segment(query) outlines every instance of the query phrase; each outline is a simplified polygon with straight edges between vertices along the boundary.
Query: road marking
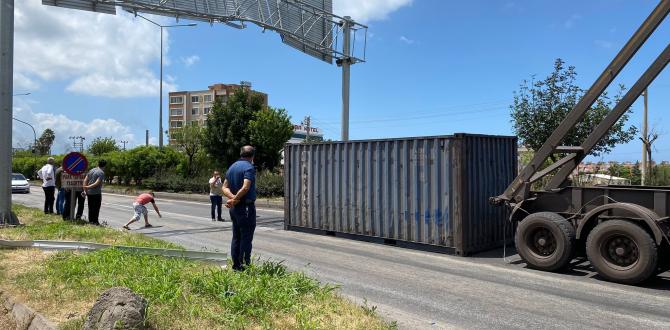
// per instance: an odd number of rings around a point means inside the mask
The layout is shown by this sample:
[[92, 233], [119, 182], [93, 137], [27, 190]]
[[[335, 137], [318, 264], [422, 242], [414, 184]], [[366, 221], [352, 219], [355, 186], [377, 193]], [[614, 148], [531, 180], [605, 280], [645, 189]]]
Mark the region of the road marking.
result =
[[[171, 201], [179, 203], [191, 204], [205, 206], [209, 206], [212, 204], [208, 203], [199, 202], [191, 201], [185, 201], [166, 198], [165, 198], [161, 200]], [[282, 210], [258, 207], [257, 210], [260, 210], [266, 212], [284, 213], [284, 211]], [[108, 195], [122, 197], [133, 198], [135, 197], [131, 195], [127, 195], [112, 193], [104, 193], [104, 195]]]

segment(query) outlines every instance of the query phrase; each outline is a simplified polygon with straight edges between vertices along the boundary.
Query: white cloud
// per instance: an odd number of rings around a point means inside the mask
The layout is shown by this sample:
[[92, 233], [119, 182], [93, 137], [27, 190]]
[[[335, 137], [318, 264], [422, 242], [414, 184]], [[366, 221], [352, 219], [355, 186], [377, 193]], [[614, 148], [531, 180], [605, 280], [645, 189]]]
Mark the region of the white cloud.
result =
[[[14, 117], [29, 123], [34, 127], [38, 138], [46, 128], [50, 128], [54, 131], [56, 138], [52, 150], [55, 153], [60, 153], [72, 150], [72, 145], [69, 136], [84, 136], [86, 145], [92, 141], [95, 137], [111, 137], [119, 141], [124, 140], [129, 142], [128, 146], [132, 146], [136, 144], [135, 137], [131, 131], [130, 127], [126, 126], [114, 119], [95, 119], [89, 122], [74, 120], [62, 114], [42, 113], [34, 113], [26, 102], [22, 102], [14, 108]], [[18, 147], [25, 147], [32, 144], [34, 136], [32, 130], [24, 124], [15, 121], [13, 127], [13, 146]]]
[[[160, 38], [159, 30], [149, 23], [138, 20], [131, 15], [121, 11], [114, 15], [99, 14], [42, 5], [40, 0], [25, 0], [16, 2], [15, 14], [15, 84], [24, 88], [34, 89], [39, 87], [40, 82], [53, 81], [66, 82], [68, 91], [95, 96], [124, 97], [151, 96], [156, 94], [159, 80], [152, 71], [157, 71], [160, 54]], [[164, 31], [165, 52], [169, 51], [168, 31]]]
[[368, 0], [364, 1], [358, 0], [335, 0], [333, 4], [335, 14], [343, 16], [351, 16], [355, 21], [366, 22], [385, 19], [391, 13], [402, 7], [410, 5], [414, 0]]
[[190, 67], [195, 64], [200, 60], [200, 57], [196, 55], [191, 55], [193, 56], [185, 57], [187, 58], [181, 57], [181, 61], [187, 68]]
[[409, 45], [411, 45], [415, 43], [415, 40], [410, 39], [404, 36], [400, 36], [399, 40]]

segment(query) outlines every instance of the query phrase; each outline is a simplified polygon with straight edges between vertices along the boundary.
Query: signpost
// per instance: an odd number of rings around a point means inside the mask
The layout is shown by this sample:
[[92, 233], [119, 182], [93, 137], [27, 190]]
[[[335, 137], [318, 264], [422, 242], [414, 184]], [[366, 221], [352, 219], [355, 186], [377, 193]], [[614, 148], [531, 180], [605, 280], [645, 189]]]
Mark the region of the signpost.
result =
[[61, 177], [62, 188], [70, 190], [70, 218], [75, 219], [75, 208], [76, 194], [83, 190], [84, 173], [86, 173], [89, 164], [87, 158], [82, 154], [78, 152], [70, 152], [63, 159], [63, 164], [62, 164], [64, 172]]

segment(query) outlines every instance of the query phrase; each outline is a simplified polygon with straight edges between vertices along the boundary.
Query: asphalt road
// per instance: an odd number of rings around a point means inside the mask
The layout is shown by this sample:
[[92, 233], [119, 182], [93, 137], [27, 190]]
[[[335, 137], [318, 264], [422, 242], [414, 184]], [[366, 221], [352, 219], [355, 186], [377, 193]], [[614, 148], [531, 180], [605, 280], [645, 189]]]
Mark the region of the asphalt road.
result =
[[[503, 259], [501, 250], [466, 258], [410, 250], [331, 237], [283, 231], [283, 211], [270, 209], [258, 209], [258, 226], [254, 242], [254, 252], [264, 259], [284, 260], [290, 268], [306, 272], [324, 282], [341, 285], [342, 293], [358, 302], [378, 307], [378, 311], [389, 320], [396, 320], [400, 328], [411, 329], [475, 328], [480, 329], [639, 329], [643, 328], [670, 329], [670, 273], [663, 274], [642, 288], [603, 282], [585, 262], [577, 261], [569, 273], [557, 274], [528, 270], [516, 255]], [[209, 205], [195, 202], [156, 200], [164, 216], [161, 220], [150, 209], [150, 221], [158, 227], [140, 230], [140, 223], [133, 224], [137, 232], [177, 243], [191, 249], [227, 251], [231, 236], [229, 223], [210, 222]], [[101, 218], [110, 227], [119, 228], [132, 216], [132, 197], [104, 194]], [[12, 196], [14, 201], [28, 206], [41, 207], [43, 196], [40, 189], [33, 187], [33, 194]]]

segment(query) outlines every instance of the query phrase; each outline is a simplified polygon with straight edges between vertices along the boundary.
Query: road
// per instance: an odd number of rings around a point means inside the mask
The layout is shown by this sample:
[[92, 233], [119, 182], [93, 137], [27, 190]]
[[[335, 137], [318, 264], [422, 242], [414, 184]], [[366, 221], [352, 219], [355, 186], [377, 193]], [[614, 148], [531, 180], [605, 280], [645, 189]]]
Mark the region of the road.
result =
[[[577, 262], [569, 273], [557, 274], [528, 270], [516, 255], [503, 259], [501, 250], [466, 258], [417, 251], [339, 238], [284, 231], [282, 210], [258, 209], [258, 226], [254, 242], [254, 252], [264, 259], [283, 260], [291, 269], [303, 271], [324, 282], [340, 285], [343, 294], [357, 302], [377, 306], [379, 313], [390, 320], [396, 320], [401, 329], [540, 329], [544, 328], [559, 329], [595, 328], [609, 329], [670, 328], [670, 273], [663, 274], [642, 288], [609, 283], [599, 279], [586, 262]], [[150, 210], [150, 221], [158, 227], [140, 230], [140, 224], [134, 224], [137, 232], [180, 244], [191, 249], [202, 249], [227, 252], [231, 236], [229, 222], [212, 222], [209, 218], [209, 205], [196, 202], [156, 200], [164, 216], [161, 220]], [[132, 197], [104, 194], [101, 219], [113, 228], [120, 228], [132, 214]], [[13, 195], [14, 202], [39, 208], [44, 198], [39, 188], [33, 187], [33, 193], [25, 195]]]

